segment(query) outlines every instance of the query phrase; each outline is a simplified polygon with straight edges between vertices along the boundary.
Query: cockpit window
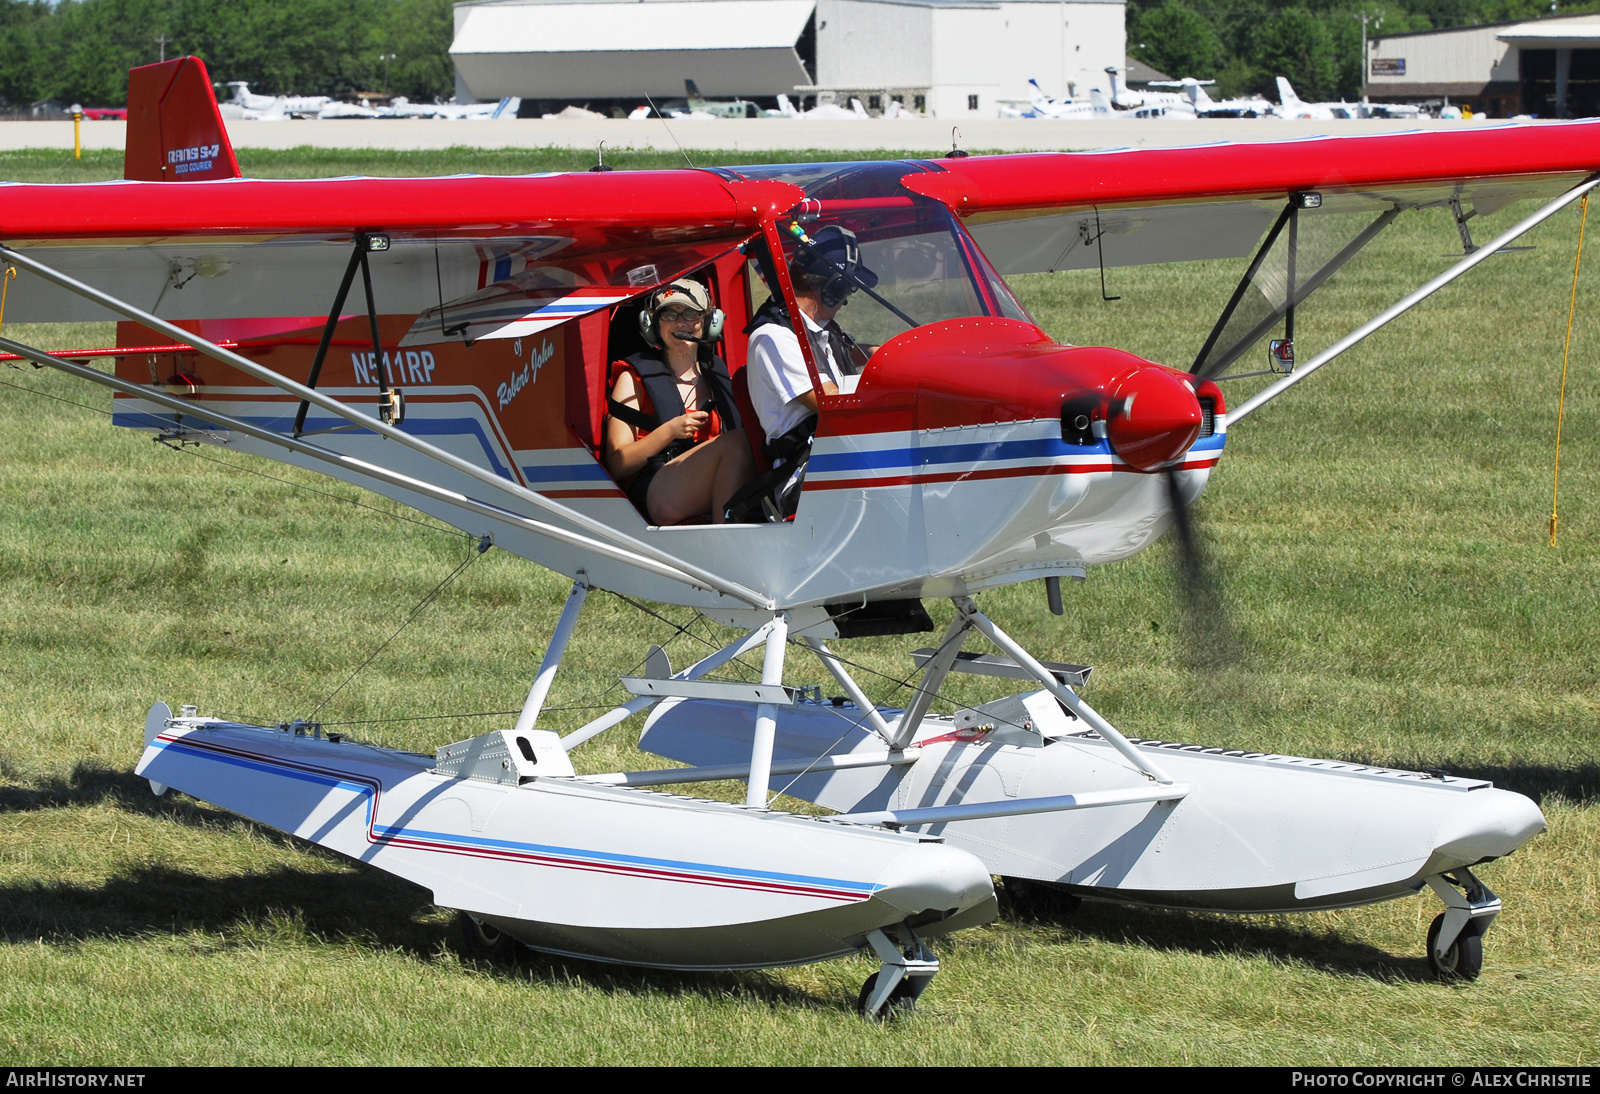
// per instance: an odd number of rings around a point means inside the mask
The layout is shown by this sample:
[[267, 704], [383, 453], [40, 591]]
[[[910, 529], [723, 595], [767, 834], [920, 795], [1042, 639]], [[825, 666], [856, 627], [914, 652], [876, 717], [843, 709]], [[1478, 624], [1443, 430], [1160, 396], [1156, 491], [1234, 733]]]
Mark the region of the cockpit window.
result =
[[804, 258], [808, 240], [827, 236], [826, 228], [835, 227], [851, 232], [859, 249], [859, 271], [843, 270], [854, 282], [847, 304], [836, 320], [861, 345], [878, 345], [907, 330], [932, 323], [972, 316], [999, 316], [1029, 321], [1026, 313], [949, 210], [936, 201], [909, 194], [896, 184], [899, 195], [807, 202], [809, 209], [784, 231], [787, 259]]
[[954, 318], [996, 316], [1031, 322], [1030, 317], [954, 215], [941, 203], [909, 191], [900, 181], [907, 176], [939, 168], [919, 161], [888, 161], [871, 163], [825, 163], [722, 168], [725, 177], [786, 181], [803, 189], [806, 197], [796, 220], [783, 222], [786, 258], [804, 257], [807, 238], [827, 237], [832, 227], [852, 233], [862, 271], [836, 321], [862, 346], [876, 346], [909, 329]]

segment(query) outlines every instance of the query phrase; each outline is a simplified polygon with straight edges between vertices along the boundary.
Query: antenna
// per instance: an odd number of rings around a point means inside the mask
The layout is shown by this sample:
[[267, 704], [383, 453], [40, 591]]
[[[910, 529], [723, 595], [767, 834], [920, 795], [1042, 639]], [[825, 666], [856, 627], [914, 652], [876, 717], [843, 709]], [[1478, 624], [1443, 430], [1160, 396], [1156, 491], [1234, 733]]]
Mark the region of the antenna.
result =
[[612, 172], [614, 168], [605, 164], [603, 159], [603, 155], [606, 142], [602, 140], [598, 142], [597, 151], [597, 163], [587, 170], [592, 173], [597, 173]]
[[947, 158], [957, 159], [969, 157], [970, 153], [959, 148], [959, 128], [952, 125], [952, 148]]
[[662, 122], [664, 127], [691, 169], [695, 167], [687, 153], [671, 131], [664, 114], [656, 106], [647, 92], [645, 97], [651, 108]]

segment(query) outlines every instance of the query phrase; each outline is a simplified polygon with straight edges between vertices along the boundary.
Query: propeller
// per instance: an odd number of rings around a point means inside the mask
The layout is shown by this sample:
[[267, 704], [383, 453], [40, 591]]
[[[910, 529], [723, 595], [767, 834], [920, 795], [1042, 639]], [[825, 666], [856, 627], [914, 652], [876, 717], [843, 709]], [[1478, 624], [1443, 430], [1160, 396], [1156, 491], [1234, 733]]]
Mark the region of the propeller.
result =
[[1218, 575], [1206, 552], [1179, 479], [1180, 461], [1199, 436], [1203, 417], [1195, 391], [1197, 378], [1146, 365], [1135, 370], [1117, 382], [1107, 413], [1106, 435], [1114, 451], [1125, 462], [1139, 470], [1162, 475], [1177, 537], [1176, 576], [1185, 648], [1192, 668], [1199, 670], [1220, 669], [1236, 662], [1240, 651], [1236, 635], [1225, 610]]

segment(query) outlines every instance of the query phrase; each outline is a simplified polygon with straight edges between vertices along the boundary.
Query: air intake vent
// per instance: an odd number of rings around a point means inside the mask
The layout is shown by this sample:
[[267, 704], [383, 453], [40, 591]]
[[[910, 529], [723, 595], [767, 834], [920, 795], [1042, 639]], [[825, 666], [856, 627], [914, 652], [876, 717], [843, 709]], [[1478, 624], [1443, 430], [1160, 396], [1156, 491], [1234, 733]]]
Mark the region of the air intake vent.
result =
[[1198, 401], [1202, 416], [1201, 426], [1199, 436], [1203, 438], [1212, 436], [1215, 431], [1215, 399], [1208, 397], [1200, 397]]

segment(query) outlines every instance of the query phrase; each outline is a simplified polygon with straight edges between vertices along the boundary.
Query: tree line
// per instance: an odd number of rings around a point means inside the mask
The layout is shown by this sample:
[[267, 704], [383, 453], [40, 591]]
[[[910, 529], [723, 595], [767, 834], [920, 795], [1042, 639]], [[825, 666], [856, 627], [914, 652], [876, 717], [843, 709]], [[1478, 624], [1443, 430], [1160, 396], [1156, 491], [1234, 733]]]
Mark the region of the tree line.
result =
[[[1526, 20], [1550, 15], [1558, 4], [1545, 0], [1127, 0], [1128, 53], [1174, 78], [1189, 76], [1217, 81], [1212, 97], [1262, 94], [1277, 101], [1276, 76], [1287, 76], [1303, 100], [1359, 99], [1363, 82], [1362, 15], [1368, 16], [1368, 36]], [[1584, 0], [1559, 5], [1562, 14], [1600, 10], [1600, 1]]]
[[99, 106], [125, 105], [128, 68], [187, 54], [200, 55], [217, 81], [246, 80], [254, 93], [345, 96], [364, 91], [400, 95], [425, 103], [454, 94], [454, 74], [448, 51], [452, 36], [452, 0], [57, 0], [0, 0], [0, 105], [14, 111], [44, 100]]
[[[127, 68], [189, 53], [200, 55], [218, 81], [244, 80], [261, 93], [347, 97], [366, 90], [425, 102], [453, 95], [454, 75], [448, 51], [453, 35], [451, 0], [0, 0], [0, 107], [15, 110], [43, 100], [110, 106], [125, 104]], [[1275, 76], [1286, 75], [1308, 101], [1360, 97], [1363, 73], [1360, 14], [1368, 15], [1368, 34], [1385, 34], [1527, 19], [1550, 14], [1552, 0], [1127, 0], [1128, 53], [1170, 75], [1215, 79], [1221, 97], [1260, 92], [1276, 100]], [[1566, 14], [1600, 9], [1600, 0], [1578, 0], [1561, 7]]]

